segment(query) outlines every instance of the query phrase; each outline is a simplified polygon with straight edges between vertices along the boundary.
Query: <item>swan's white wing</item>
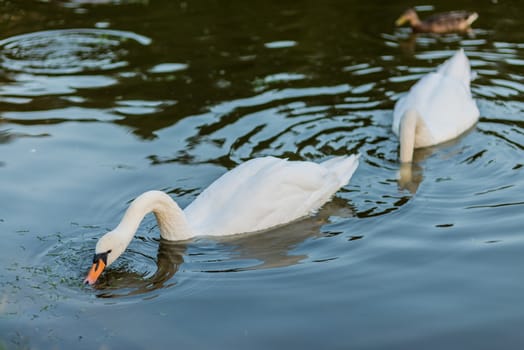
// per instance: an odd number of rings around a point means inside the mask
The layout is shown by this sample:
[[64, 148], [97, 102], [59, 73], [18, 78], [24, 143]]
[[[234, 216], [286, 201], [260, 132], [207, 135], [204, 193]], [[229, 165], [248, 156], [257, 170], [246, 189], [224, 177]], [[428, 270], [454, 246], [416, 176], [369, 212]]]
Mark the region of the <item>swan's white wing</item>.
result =
[[[471, 95], [470, 86], [471, 72], [468, 59], [464, 53], [464, 50], [460, 49], [449, 59], [438, 67], [436, 72], [427, 74], [414, 85], [409, 92], [398, 100], [393, 111], [393, 132], [398, 136], [400, 132], [400, 123], [406, 111], [413, 109], [417, 111], [424, 123], [424, 127], [417, 131], [417, 140], [415, 147], [423, 147], [453, 139], [474, 125], [479, 117], [479, 111]], [[418, 135], [420, 133], [425, 135]]]
[[[304, 216], [316, 210], [330, 198], [342, 185], [339, 175], [329, 167], [311, 162], [295, 162], [269, 157], [251, 160], [232, 170], [217, 180], [209, 187], [192, 203], [184, 210], [189, 221], [198, 234], [207, 235], [220, 235], [256, 231], [286, 223]], [[351, 162], [355, 164], [346, 182], [346, 184], [358, 163], [353, 156]]]
[[202, 192], [197, 197], [197, 198], [184, 209], [187, 215], [194, 217], [197, 221], [201, 220], [214, 211], [227, 206], [231, 196], [250, 179], [263, 169], [268, 168], [280, 163], [283, 160], [273, 157], [262, 157], [249, 160], [239, 165], [233, 169], [227, 172], [217, 179]]
[[405, 112], [411, 109], [417, 110], [426, 126], [420, 132], [429, 133], [429, 135], [417, 135], [419, 140], [424, 140], [425, 144], [416, 144], [415, 147], [422, 147], [447, 141], [456, 137], [471, 127], [478, 121], [479, 111], [471, 96], [470, 87], [471, 72], [469, 62], [463, 50], [460, 49], [449, 59], [438, 67], [436, 72], [425, 75], [411, 88], [409, 92], [396, 102], [394, 112], [392, 130], [398, 136], [400, 132], [400, 124]]
[[459, 80], [437, 73], [431, 73], [425, 76], [412, 87], [408, 94], [402, 97], [395, 106], [392, 129], [399, 136], [400, 122], [405, 112], [410, 109], [414, 109], [418, 111], [424, 122], [434, 144], [441, 143], [456, 137], [474, 125], [479, 117], [479, 111], [469, 91]]
[[436, 143], [440, 143], [455, 138], [473, 126], [477, 121], [479, 117], [479, 111], [469, 92], [464, 86], [453, 79], [446, 77], [442, 77], [438, 87], [434, 91], [430, 91], [426, 96], [427, 102], [421, 112], [422, 116]]

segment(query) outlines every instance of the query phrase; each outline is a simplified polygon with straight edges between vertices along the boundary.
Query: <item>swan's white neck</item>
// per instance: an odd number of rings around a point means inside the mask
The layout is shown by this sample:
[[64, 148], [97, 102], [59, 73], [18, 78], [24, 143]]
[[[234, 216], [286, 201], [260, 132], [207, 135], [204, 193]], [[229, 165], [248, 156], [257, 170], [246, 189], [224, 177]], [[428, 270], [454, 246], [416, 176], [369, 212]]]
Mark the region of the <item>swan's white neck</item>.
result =
[[160, 231], [161, 237], [167, 240], [184, 240], [192, 237], [193, 233], [187, 221], [184, 213], [178, 205], [166, 193], [159, 191], [148, 191], [137, 197], [131, 204], [127, 210], [118, 226], [113, 230], [107, 233], [98, 240], [96, 248], [96, 253], [108, 253], [107, 258], [107, 265], [109, 265], [119, 257], [127, 248], [134, 236], [144, 216], [152, 212], [155, 214]]
[[412, 162], [415, 145], [416, 134], [417, 126], [417, 122], [419, 118], [419, 115], [417, 111], [413, 109], [408, 109], [405, 113], [401, 120], [400, 125], [400, 158], [401, 162]]
[[184, 240], [192, 237], [193, 233], [187, 221], [184, 213], [178, 205], [166, 193], [159, 191], [148, 191], [137, 197], [130, 205], [118, 226], [113, 230], [107, 233], [98, 240], [96, 247], [96, 254], [107, 253], [107, 260], [106, 265], [108, 266], [118, 258], [127, 248], [134, 236], [144, 216], [152, 212], [155, 214], [160, 231], [161, 237], [167, 240]]
[[182, 240], [192, 238], [192, 231], [187, 221], [184, 213], [175, 201], [168, 195], [161, 191], [148, 191], [137, 197], [131, 204], [124, 215], [121, 221], [115, 230], [122, 231], [133, 237], [145, 215], [152, 212], [156, 215], [161, 237], [167, 240]]

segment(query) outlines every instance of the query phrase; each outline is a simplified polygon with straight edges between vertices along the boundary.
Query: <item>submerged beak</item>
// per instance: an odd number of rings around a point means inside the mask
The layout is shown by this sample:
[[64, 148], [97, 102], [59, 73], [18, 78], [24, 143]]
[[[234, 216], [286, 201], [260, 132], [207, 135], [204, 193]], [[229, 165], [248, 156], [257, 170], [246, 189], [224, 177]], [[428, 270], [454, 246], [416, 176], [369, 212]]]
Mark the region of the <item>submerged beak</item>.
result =
[[97, 280], [100, 275], [106, 266], [106, 264], [102, 258], [99, 258], [98, 260], [94, 262], [87, 276], [84, 281], [84, 285], [85, 284], [93, 285]]

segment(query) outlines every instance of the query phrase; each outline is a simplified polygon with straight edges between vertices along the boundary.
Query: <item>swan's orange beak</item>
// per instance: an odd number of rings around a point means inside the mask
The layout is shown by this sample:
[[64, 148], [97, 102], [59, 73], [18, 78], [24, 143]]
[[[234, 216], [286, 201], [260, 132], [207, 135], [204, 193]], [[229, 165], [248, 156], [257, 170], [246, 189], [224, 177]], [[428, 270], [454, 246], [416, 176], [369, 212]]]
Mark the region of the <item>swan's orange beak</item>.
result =
[[106, 266], [106, 263], [105, 263], [103, 258], [100, 258], [94, 262], [87, 276], [84, 281], [85, 284], [93, 285], [97, 280], [100, 275]]

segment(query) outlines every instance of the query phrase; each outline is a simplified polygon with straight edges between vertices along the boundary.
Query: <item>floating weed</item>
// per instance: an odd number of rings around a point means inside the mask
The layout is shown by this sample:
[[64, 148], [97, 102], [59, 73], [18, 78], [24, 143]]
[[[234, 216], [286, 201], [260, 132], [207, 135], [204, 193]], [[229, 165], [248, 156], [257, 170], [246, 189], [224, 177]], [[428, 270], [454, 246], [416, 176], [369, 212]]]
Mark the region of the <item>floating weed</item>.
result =
[[11, 265], [6, 268], [6, 270], [10, 271], [14, 271], [18, 268], [19, 264], [17, 262], [13, 262]]
[[83, 225], [82, 228], [87, 229], [98, 229], [96, 230], [100, 229], [100, 226], [94, 225]]
[[47, 242], [51, 240], [56, 242], [57, 243], [62, 243], [62, 235], [59, 231], [58, 233], [56, 233], [45, 235], [37, 235], [36, 237], [39, 241], [43, 242]]
[[[13, 261], [3, 267], [4, 275], [0, 269], [0, 319], [7, 317], [15, 317], [26, 320], [45, 319], [59, 315], [58, 309], [69, 299], [74, 295], [75, 298], [85, 290], [79, 273], [84, 267], [85, 262], [91, 254], [92, 247], [88, 244], [90, 235], [86, 234], [87, 230], [92, 231], [95, 226], [84, 226], [75, 224], [79, 230], [73, 234], [64, 235], [60, 232], [49, 233], [41, 232], [37, 235], [32, 232], [33, 239], [42, 253], [36, 255], [28, 261]], [[26, 249], [30, 252], [36, 248]]]

